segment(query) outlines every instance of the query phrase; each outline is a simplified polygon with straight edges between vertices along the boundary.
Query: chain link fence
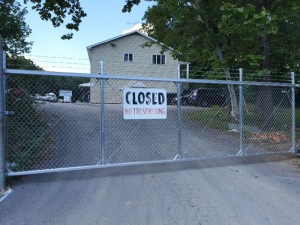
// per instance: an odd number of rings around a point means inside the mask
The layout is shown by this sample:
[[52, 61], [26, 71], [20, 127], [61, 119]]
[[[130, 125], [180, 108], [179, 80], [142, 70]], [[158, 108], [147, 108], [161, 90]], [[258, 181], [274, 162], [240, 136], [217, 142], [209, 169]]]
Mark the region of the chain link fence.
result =
[[[10, 75], [7, 79], [7, 111], [11, 113], [7, 117], [6, 123], [7, 131], [6, 139], [7, 145], [7, 154], [6, 158], [8, 171], [25, 171], [79, 166], [94, 165], [99, 163], [100, 157], [100, 109], [99, 105], [88, 105], [89, 97], [89, 87], [81, 86], [82, 82], [89, 82], [89, 79], [61, 77], [21, 76]], [[72, 96], [64, 94], [69, 92], [72, 91]], [[63, 91], [64, 96], [59, 95]]]
[[[5, 121], [6, 129], [6, 165], [7, 175], [15, 175], [86, 168], [94, 168], [139, 163], [202, 159], [234, 156], [279, 153], [295, 151], [294, 90], [294, 85], [285, 83], [280, 84], [255, 82], [193, 80], [175, 79], [159, 79], [107, 76], [103, 75], [95, 76], [64, 76], [47, 72], [38, 72], [34, 75], [17, 75], [15, 71], [11, 71], [6, 77], [6, 117]], [[166, 90], [167, 119], [138, 119], [129, 120], [123, 119], [123, 92], [125, 88], [160, 89]]]

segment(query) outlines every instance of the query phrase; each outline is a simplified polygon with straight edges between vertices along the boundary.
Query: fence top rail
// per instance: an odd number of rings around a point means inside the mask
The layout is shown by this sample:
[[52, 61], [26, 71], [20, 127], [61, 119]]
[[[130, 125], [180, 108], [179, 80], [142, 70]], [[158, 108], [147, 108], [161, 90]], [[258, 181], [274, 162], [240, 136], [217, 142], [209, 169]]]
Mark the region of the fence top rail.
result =
[[74, 77], [83, 78], [91, 78], [106, 79], [129, 80], [151, 81], [164, 82], [192, 83], [213, 84], [236, 85], [241, 85], [264, 86], [288, 87], [300, 87], [300, 84], [287, 83], [271, 82], [266, 82], [244, 81], [220, 80], [197, 79], [169, 78], [142, 77], [138, 76], [124, 76], [108, 74], [93, 74], [81, 73], [59, 72], [41, 71], [35, 70], [31, 70], [9, 69], [4, 69], [3, 73], [7, 75], [23, 75], [52, 76]]

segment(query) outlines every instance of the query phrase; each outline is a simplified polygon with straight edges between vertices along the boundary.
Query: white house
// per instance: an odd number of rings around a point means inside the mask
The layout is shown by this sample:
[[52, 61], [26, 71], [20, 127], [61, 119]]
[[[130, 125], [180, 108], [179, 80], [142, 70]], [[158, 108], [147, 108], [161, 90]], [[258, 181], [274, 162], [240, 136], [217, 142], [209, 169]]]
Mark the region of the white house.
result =
[[[103, 72], [104, 74], [124, 76], [150, 77], [169, 78], [178, 78], [178, 66], [180, 62], [172, 57], [172, 49], [168, 48], [162, 54], [162, 44], [141, 32], [137, 31], [133, 31], [89, 46], [87, 48], [89, 58], [91, 66], [91, 73], [97, 74]], [[176, 90], [174, 83], [162, 82], [159, 83], [155, 82], [127, 81], [121, 80], [108, 80], [105, 84], [105, 94], [106, 92], [105, 102], [114, 103], [120, 103], [121, 99], [122, 89], [126, 87], [148, 87], [163, 88], [167, 90], [167, 92], [175, 92]], [[97, 84], [91, 87], [90, 101], [93, 103], [100, 103], [100, 86], [95, 79], [90, 81]], [[103, 65], [103, 71], [101, 71], [100, 61]]]

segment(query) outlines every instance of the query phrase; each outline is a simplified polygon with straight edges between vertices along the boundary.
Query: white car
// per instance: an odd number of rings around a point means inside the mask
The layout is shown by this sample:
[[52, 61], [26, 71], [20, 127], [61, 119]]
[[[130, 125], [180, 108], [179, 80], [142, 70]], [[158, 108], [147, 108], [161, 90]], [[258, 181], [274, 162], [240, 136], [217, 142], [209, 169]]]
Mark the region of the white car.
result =
[[44, 96], [40, 96], [40, 100], [52, 102], [57, 102], [58, 99], [57, 98], [55, 94], [53, 93], [49, 93]]

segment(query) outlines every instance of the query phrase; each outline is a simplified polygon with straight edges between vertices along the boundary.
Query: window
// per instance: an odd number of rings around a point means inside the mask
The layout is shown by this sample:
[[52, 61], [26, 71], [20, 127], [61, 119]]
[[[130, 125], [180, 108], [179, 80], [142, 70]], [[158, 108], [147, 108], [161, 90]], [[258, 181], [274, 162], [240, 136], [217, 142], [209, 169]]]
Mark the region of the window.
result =
[[129, 61], [133, 61], [133, 54], [131, 53], [125, 53], [124, 56], [124, 61], [128, 62]]
[[166, 63], [165, 55], [152, 55], [152, 64], [161, 64], [165, 65]]

